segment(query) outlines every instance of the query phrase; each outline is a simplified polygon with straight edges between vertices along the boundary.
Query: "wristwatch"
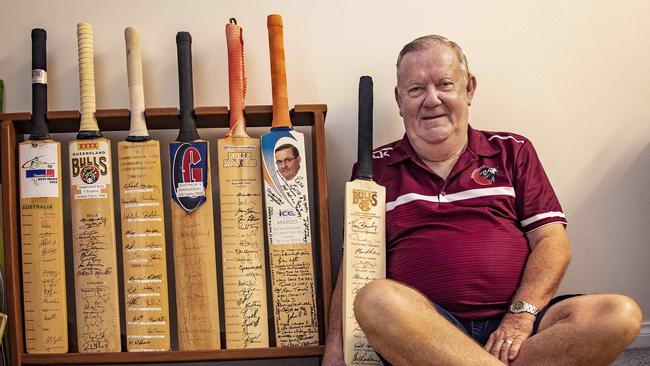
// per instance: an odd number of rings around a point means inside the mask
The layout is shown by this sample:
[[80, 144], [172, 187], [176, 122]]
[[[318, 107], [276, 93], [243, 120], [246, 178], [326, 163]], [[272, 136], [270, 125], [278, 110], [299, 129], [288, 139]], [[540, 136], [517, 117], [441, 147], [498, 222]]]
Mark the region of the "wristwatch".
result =
[[509, 312], [516, 314], [520, 313], [525, 312], [529, 313], [533, 315], [537, 315], [538, 311], [538, 309], [533, 305], [526, 302], [522, 300], [518, 300], [511, 303], [509, 310]]

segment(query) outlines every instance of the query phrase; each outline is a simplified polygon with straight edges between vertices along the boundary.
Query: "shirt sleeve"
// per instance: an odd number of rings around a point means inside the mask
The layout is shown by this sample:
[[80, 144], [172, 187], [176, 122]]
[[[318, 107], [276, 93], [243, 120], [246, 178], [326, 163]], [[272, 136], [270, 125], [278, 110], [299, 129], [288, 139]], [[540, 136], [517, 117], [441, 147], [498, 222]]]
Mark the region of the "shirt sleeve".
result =
[[517, 157], [516, 164], [516, 179], [515, 183], [516, 205], [517, 214], [522, 231], [526, 233], [545, 225], [552, 223], [558, 223], [567, 224], [566, 217], [562, 210], [561, 206], [531, 142], [526, 140]]

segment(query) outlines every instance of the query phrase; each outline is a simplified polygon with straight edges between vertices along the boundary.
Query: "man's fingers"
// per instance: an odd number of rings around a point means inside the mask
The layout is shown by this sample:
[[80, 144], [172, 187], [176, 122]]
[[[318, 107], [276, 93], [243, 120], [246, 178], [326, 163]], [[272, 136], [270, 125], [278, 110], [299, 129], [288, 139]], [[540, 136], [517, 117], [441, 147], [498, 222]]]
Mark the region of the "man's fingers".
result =
[[513, 341], [508, 339], [503, 342], [501, 348], [500, 347], [498, 358], [503, 362], [506, 364], [509, 364], [509, 358], [508, 360], [510, 350], [512, 345]]
[[504, 343], [504, 340], [502, 339], [497, 339], [494, 344], [490, 352], [495, 356], [495, 357], [500, 358], [500, 355], [501, 349]]
[[488, 339], [487, 343], [485, 344], [484, 349], [489, 352], [491, 352], [493, 346], [495, 341], [495, 337], [493, 332]]
[[516, 339], [513, 343], [511, 347], [510, 347], [508, 359], [511, 361], [515, 359], [517, 356], [520, 348], [523, 343], [523, 342], [518, 339]]

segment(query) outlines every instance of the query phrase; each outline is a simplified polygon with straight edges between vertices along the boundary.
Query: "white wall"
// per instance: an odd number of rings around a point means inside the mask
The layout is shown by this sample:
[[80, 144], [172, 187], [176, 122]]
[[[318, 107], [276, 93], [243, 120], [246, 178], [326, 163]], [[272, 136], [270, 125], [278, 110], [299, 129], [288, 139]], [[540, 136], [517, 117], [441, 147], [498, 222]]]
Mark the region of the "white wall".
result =
[[[141, 27], [147, 107], [176, 106], [177, 100], [175, 33], [181, 30], [192, 32], [196, 105], [227, 105], [227, 72], [224, 27], [229, 17], [236, 17], [244, 31], [249, 88], [247, 104], [271, 104], [266, 15], [278, 11], [284, 18], [290, 104], [327, 103], [329, 110], [326, 122], [332, 239], [340, 238], [343, 188], [356, 154], [356, 103], [358, 76], [368, 73], [375, 80], [375, 146], [402, 137], [403, 129], [393, 98], [395, 57], [403, 44], [418, 36], [437, 32], [461, 43], [478, 78], [478, 89], [471, 112], [474, 127], [519, 132], [533, 140], [568, 216], [574, 259], [560, 290], [564, 292], [619, 292], [638, 299], [645, 313], [645, 344], [650, 346], [650, 245], [650, 71], [650, 2], [645, 0], [611, 1], [441, 1], [179, 1], [152, 0], [110, 1], [1, 1], [0, 6], [0, 78], [5, 80], [7, 112], [30, 111], [30, 30], [36, 26], [48, 30], [49, 110], [78, 109], [78, 88], [75, 26], [80, 20], [94, 24], [98, 108], [128, 108], [123, 29], [131, 24]], [[338, 262], [338, 245], [334, 239], [333, 259]]]

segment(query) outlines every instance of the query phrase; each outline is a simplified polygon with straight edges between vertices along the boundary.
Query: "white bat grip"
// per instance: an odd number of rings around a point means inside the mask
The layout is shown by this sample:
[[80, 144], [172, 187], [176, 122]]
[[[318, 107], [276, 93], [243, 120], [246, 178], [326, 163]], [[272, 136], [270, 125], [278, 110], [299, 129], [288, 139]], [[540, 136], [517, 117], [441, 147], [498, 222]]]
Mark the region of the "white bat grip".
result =
[[142, 69], [142, 61], [140, 47], [140, 35], [138, 27], [126, 27], [125, 32], [127, 67], [127, 73], [130, 101], [130, 129], [129, 136], [148, 136], [145, 118], [145, 110]]
[[96, 111], [95, 96], [94, 74], [93, 51], [93, 39], [92, 26], [87, 23], [78, 23], [77, 28], [78, 54], [79, 68], [80, 94], [80, 110], [81, 116], [80, 127], [80, 131], [99, 131], [98, 125], [95, 115]]

